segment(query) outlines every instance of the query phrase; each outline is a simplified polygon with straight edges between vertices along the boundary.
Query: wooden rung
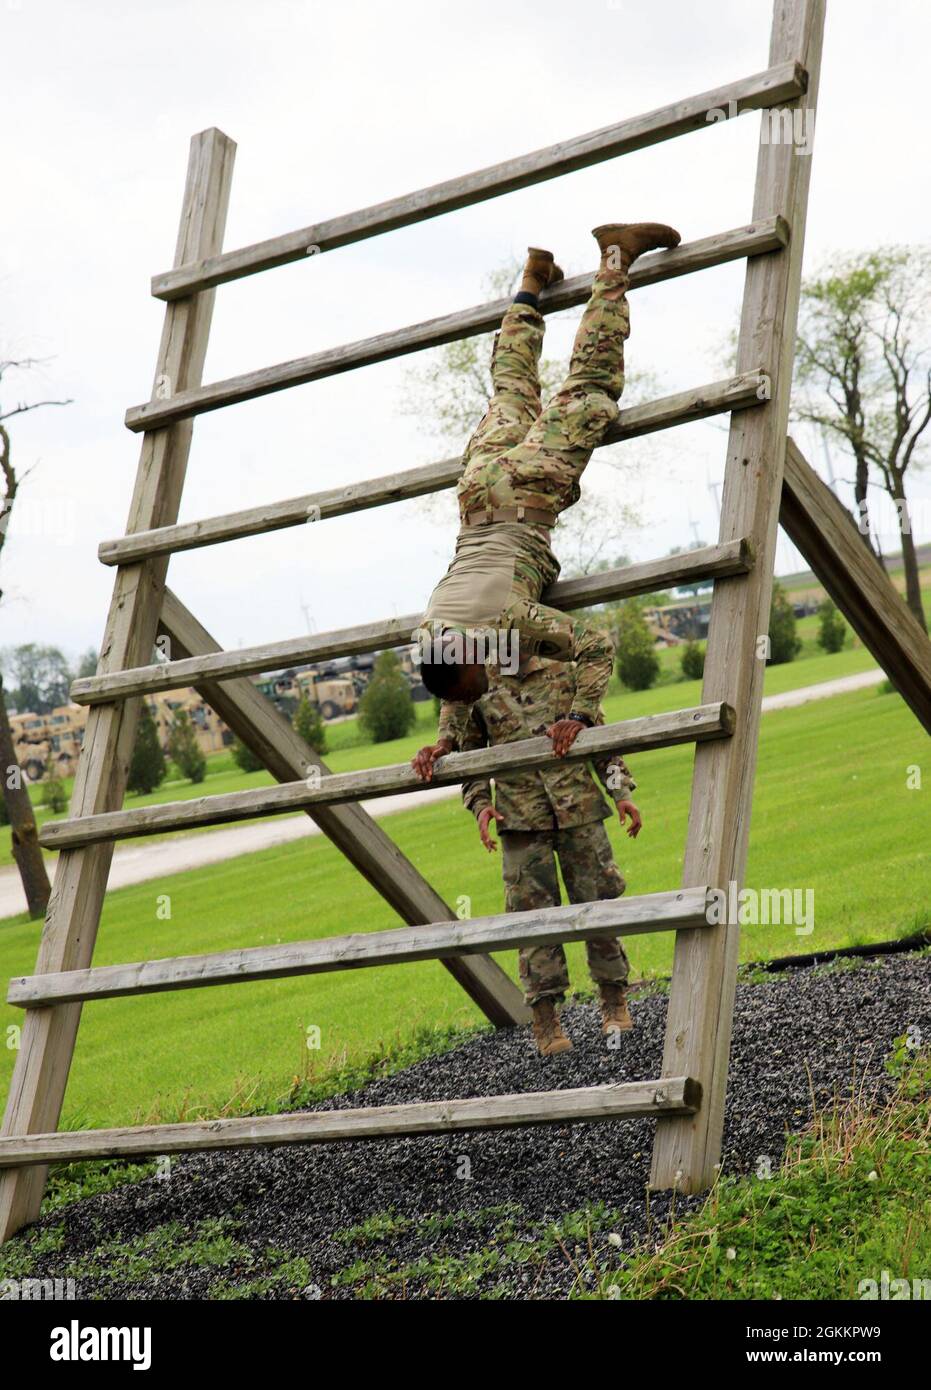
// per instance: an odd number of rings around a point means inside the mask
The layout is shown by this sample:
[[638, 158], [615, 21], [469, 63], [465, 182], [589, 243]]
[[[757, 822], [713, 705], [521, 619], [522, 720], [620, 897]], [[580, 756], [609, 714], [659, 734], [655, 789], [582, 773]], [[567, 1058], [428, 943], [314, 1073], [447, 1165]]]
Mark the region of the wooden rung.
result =
[[[224, 794], [45, 823], [38, 837], [45, 848], [68, 849], [106, 840], [125, 839], [291, 812], [312, 805], [332, 805], [388, 796], [500, 774], [549, 766], [554, 756], [549, 737], [540, 737], [446, 756], [435, 764], [431, 783], [423, 783], [408, 763], [326, 776]], [[728, 705], [717, 703], [590, 728], [580, 734], [563, 761], [580, 761], [617, 751], [624, 753], [730, 736], [734, 723], [734, 712]]]
[[[322, 520], [437, 492], [455, 486], [463, 469], [461, 455], [402, 472], [215, 517], [134, 533], [100, 543], [98, 555], [103, 564], [127, 564], [163, 555]], [[721, 413], [761, 404], [768, 394], [761, 390], [761, 373], [753, 371], [621, 410], [617, 420], [598, 447], [604, 447]]]
[[[156, 429], [179, 420], [359, 368], [497, 329], [510, 302], [509, 297], [296, 359], [131, 407], [124, 418], [128, 429], [136, 431]], [[631, 290], [737, 259], [783, 248], [789, 240], [788, 224], [778, 216], [707, 238], [643, 256], [631, 269], [630, 286]], [[546, 315], [585, 302], [591, 291], [592, 275], [583, 275], [566, 281], [540, 295], [540, 311]]]
[[294, 1143], [317, 1143], [598, 1120], [669, 1113], [694, 1113], [700, 1106], [701, 1088], [692, 1078], [675, 1076], [656, 1081], [639, 1081], [592, 1087], [378, 1107], [213, 1120], [147, 1126], [0, 1137], [0, 1168], [125, 1156], [267, 1146]]
[[[409, 645], [423, 615], [411, 614], [339, 630], [231, 651], [223, 651], [75, 680], [71, 687], [71, 700], [81, 704], [99, 704], [199, 683], [200, 679], [222, 680], [398, 646]], [[681, 584], [745, 574], [752, 568], [752, 551], [747, 542], [742, 539], [557, 583], [544, 596], [546, 603], [568, 611]]]
[[744, 79], [508, 161], [336, 218], [153, 276], [151, 293], [159, 299], [172, 299], [262, 271], [334, 249], [481, 202], [712, 125], [708, 112], [719, 110], [729, 113], [761, 109], [800, 97], [807, 88], [807, 75], [797, 62], [784, 62]]
[[14, 978], [10, 980], [7, 1002], [29, 1009], [70, 1002], [180, 990], [455, 957], [613, 935], [627, 936], [665, 930], [701, 928], [707, 925], [707, 888], [690, 888], [646, 895], [364, 933], [63, 972]]

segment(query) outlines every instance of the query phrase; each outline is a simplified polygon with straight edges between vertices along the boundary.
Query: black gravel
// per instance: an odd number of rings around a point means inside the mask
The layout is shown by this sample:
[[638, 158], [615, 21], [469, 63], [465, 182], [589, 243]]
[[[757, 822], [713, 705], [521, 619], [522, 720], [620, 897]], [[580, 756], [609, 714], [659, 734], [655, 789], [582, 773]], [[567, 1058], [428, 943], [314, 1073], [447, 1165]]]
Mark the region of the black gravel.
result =
[[[584, 1228], [553, 1242], [545, 1258], [523, 1262], [527, 1241], [538, 1241], [568, 1214], [595, 1206], [593, 1248], [608, 1255], [655, 1236], [669, 1209], [668, 1194], [646, 1194], [654, 1121], [645, 1119], [349, 1144], [217, 1152], [177, 1159], [167, 1180], [145, 1179], [69, 1205], [31, 1229], [63, 1228], [58, 1250], [37, 1257], [29, 1275], [42, 1279], [76, 1275], [78, 1297], [196, 1299], [228, 1293], [264, 1298], [429, 1297], [565, 1297], [576, 1278], [575, 1249], [588, 1252]], [[757, 1169], [761, 1158], [778, 1166], [788, 1132], [806, 1127], [813, 1108], [864, 1086], [880, 1101], [892, 1085], [882, 1066], [896, 1039], [916, 1024], [931, 1037], [931, 958], [897, 955], [847, 969], [812, 970], [738, 987], [724, 1141], [724, 1171], [740, 1174]], [[659, 1076], [667, 998], [658, 993], [634, 1000], [635, 1029], [616, 1051], [606, 1049], [594, 1004], [567, 1006], [563, 1021], [576, 1047], [556, 1059], [538, 1059], [526, 1030], [481, 1034], [452, 1050], [316, 1108], [331, 1109], [582, 1086]], [[201, 1264], [164, 1255], [214, 1230], [222, 1242]], [[391, 1229], [346, 1236], [346, 1230], [388, 1211]], [[139, 1249], [146, 1235], [156, 1242], [151, 1259]], [[678, 1198], [679, 1212], [696, 1201]]]

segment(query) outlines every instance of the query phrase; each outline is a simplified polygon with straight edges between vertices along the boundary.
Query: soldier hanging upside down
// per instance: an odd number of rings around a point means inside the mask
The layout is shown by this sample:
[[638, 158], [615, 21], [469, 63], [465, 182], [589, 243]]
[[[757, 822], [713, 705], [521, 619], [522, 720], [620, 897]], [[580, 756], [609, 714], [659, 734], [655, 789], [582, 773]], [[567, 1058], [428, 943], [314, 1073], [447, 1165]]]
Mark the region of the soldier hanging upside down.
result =
[[[561, 900], [556, 864], [558, 858], [570, 902], [580, 903], [620, 897], [626, 888], [602, 822], [611, 814], [586, 764], [558, 763], [545, 770], [517, 772], [495, 778], [494, 797], [487, 777], [463, 783], [463, 803], [476, 817], [482, 843], [490, 852], [496, 848], [489, 828], [496, 821], [502, 850], [507, 912], [559, 906]], [[429, 780], [434, 758], [451, 752], [505, 744], [539, 735], [576, 702], [575, 665], [530, 656], [512, 676], [489, 667], [489, 690], [471, 706], [447, 702], [442, 706], [436, 745], [420, 750], [412, 765]], [[533, 1030], [539, 1052], [546, 1057], [570, 1049], [572, 1044], [562, 1029], [557, 1010], [569, 986], [566, 958], [561, 944], [520, 948], [519, 967], [526, 1000], [533, 1013]], [[600, 938], [587, 942], [588, 968], [599, 989], [605, 1035], [633, 1027], [625, 996], [630, 964], [618, 939]], [[635, 837], [641, 828], [640, 814], [630, 798], [636, 786], [623, 759], [617, 754], [593, 759], [594, 770], [616, 804], [621, 824]], [[599, 708], [595, 722], [604, 722]]]
[[515, 639], [520, 660], [536, 655], [577, 664], [576, 702], [551, 732], [556, 756], [564, 756], [581, 729], [594, 723], [612, 668], [613, 648], [609, 635], [539, 601], [561, 569], [551, 549], [551, 532], [559, 514], [580, 498], [579, 480], [595, 448], [618, 415], [617, 401], [624, 385], [624, 343], [629, 333], [628, 289], [630, 264], [645, 250], [677, 246], [680, 234], [662, 224], [611, 224], [594, 229], [602, 257], [576, 337], [567, 379], [542, 410], [538, 369], [545, 324], [538, 307], [538, 294], [564, 277], [550, 252], [530, 247], [519, 294], [504, 315], [492, 356], [493, 395], [486, 415], [469, 441], [457, 490], [461, 523], [454, 559], [430, 598], [422, 628], [414, 635], [421, 645], [421, 677], [430, 692], [449, 702], [471, 704], [488, 690], [488, 673], [476, 632]]

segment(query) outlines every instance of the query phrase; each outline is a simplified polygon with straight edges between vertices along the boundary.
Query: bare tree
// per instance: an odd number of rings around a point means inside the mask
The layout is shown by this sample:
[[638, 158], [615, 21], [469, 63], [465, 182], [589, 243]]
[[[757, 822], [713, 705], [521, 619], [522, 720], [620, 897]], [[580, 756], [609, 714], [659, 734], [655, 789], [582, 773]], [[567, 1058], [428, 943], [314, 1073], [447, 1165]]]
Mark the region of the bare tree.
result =
[[869, 488], [876, 478], [895, 506], [900, 531], [907, 603], [924, 627], [919, 569], [906, 496], [906, 472], [924, 463], [925, 432], [931, 420], [931, 247], [892, 247], [840, 259], [803, 285], [796, 365], [801, 394], [793, 403], [795, 415], [841, 442], [854, 461], [855, 518], [866, 544], [870, 546]]
[[[0, 675], [0, 778], [5, 806], [12, 833], [12, 852], [20, 874], [30, 916], [34, 919], [44, 917], [50, 893], [50, 885], [38, 837], [34, 812], [22, 772], [16, 757]], [[18, 475], [12, 460], [12, 445], [6, 422], [15, 416], [50, 405], [66, 405], [69, 401], [41, 400], [27, 403], [22, 401], [7, 411], [0, 411], [0, 557], [8, 534], [10, 521], [19, 490], [30, 469]], [[38, 365], [34, 359], [0, 360], [0, 385], [8, 371], [27, 370]]]

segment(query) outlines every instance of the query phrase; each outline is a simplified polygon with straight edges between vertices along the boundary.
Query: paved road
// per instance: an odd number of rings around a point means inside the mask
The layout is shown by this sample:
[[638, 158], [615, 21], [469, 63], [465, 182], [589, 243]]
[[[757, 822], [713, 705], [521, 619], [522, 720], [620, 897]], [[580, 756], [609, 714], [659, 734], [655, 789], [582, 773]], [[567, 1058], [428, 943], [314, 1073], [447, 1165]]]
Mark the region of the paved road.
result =
[[[114, 889], [214, 863], [320, 833], [317, 826], [304, 814], [250, 824], [190, 834], [152, 842], [141, 840], [118, 847], [114, 853], [108, 886]], [[879, 668], [767, 697], [763, 701], [763, 712], [793, 707], [815, 700], [872, 686], [884, 679], [884, 674]], [[361, 803], [372, 816], [381, 817], [432, 801], [458, 795], [460, 789], [456, 786], [406, 794]], [[26, 908], [18, 872], [14, 866], [0, 870], [0, 918], [16, 915]]]

